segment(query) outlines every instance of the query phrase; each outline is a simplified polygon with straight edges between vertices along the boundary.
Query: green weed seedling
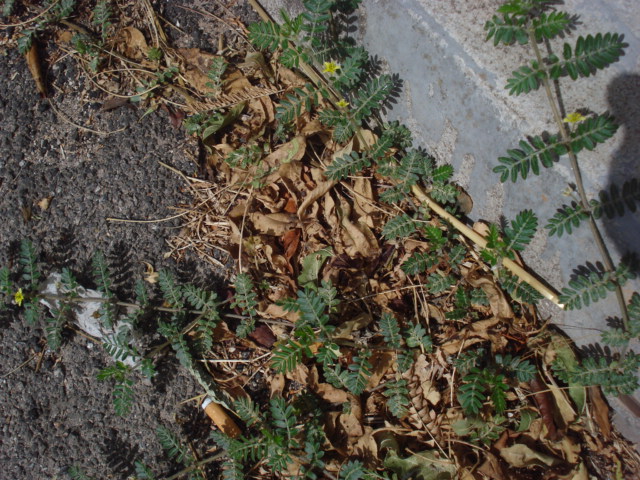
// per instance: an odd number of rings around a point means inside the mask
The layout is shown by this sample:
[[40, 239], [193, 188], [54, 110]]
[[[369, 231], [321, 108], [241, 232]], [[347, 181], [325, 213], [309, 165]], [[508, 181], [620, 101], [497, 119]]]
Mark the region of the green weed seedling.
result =
[[[82, 326], [100, 340], [105, 350], [115, 362], [98, 373], [98, 379], [114, 382], [113, 404], [117, 415], [127, 415], [135, 404], [133, 388], [138, 374], [151, 379], [155, 374], [154, 356], [166, 347], [171, 346], [182, 364], [204, 387], [208, 395], [224, 404], [231, 404], [203, 374], [193, 360], [194, 352], [207, 352], [212, 348], [214, 328], [220, 320], [220, 303], [215, 294], [190, 284], [178, 284], [168, 271], [159, 271], [159, 284], [163, 299], [152, 302], [146, 284], [141, 280], [135, 283], [135, 302], [126, 302], [118, 299], [114, 291], [113, 273], [103, 254], [97, 251], [92, 260], [92, 271], [96, 290], [88, 290], [79, 285], [71, 270], [64, 268], [61, 274], [49, 276], [46, 288], [42, 286], [43, 277], [35, 246], [28, 240], [22, 240], [16, 270], [13, 274], [7, 266], [0, 269], [1, 308], [7, 308], [12, 304], [23, 310], [27, 322], [34, 325], [40, 323], [43, 327], [50, 350], [55, 351], [62, 347], [64, 327], [84, 318]], [[166, 343], [148, 352], [140, 351], [136, 344], [135, 335], [140, 319], [153, 311], [158, 318], [158, 331], [168, 339]], [[189, 343], [186, 336], [190, 332], [195, 332], [195, 342]], [[49, 315], [43, 306], [49, 305]]]

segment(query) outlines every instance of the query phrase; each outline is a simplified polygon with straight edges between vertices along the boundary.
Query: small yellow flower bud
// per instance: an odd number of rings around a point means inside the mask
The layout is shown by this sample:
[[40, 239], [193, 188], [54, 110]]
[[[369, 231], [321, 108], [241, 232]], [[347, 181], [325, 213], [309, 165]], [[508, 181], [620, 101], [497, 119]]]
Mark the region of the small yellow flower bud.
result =
[[575, 112], [568, 114], [563, 120], [563, 122], [571, 124], [582, 122], [587, 119], [586, 117], [581, 114], [577, 112]]
[[14, 299], [15, 303], [19, 306], [22, 306], [22, 304], [24, 300], [24, 295], [22, 289], [23, 288], [19, 288], [17, 292], [14, 295]]
[[341, 68], [340, 65], [334, 62], [324, 62], [323, 65], [323, 73], [327, 73], [331, 75], [332, 75], [336, 74], [339, 69]]

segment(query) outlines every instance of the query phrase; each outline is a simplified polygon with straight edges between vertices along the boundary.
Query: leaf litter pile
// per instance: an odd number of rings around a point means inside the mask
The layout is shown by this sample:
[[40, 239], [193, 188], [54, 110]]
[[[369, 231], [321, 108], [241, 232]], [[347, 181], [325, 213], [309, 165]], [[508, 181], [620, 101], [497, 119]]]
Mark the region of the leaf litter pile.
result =
[[[328, 479], [397, 474], [398, 478], [446, 479], [451, 478], [543, 478], [548, 479], [631, 478], [640, 465], [636, 451], [609, 424], [609, 408], [598, 388], [564, 384], [551, 374], [558, 361], [568, 368], [577, 361], [571, 341], [538, 317], [535, 307], [505, 293], [475, 246], [460, 235], [450, 222], [410, 195], [390, 206], [378, 199], [395, 185], [372, 169], [339, 180], [325, 175], [335, 159], [370, 149], [380, 139], [380, 129], [361, 129], [351, 140], [339, 143], [317, 116], [330, 102], [319, 97], [317, 106], [288, 114], [286, 100], [310, 82], [308, 77], [257, 51], [246, 39], [247, 29], [237, 18], [226, 18], [232, 44], [220, 44], [216, 55], [196, 49], [172, 49], [149, 2], [118, 2], [119, 11], [101, 24], [103, 39], [68, 20], [57, 31], [59, 47], [73, 54], [95, 87], [105, 92], [104, 109], [114, 109], [133, 101], [144, 105], [146, 113], [161, 109], [199, 143], [202, 151], [196, 174], [182, 175], [193, 196], [193, 203], [176, 207], [184, 227], [170, 242], [171, 254], [180, 259], [187, 250], [195, 251], [236, 287], [228, 292], [232, 312], [218, 325], [214, 344], [201, 360], [221, 389], [237, 400], [233, 413], [209, 408], [220, 430], [213, 439], [236, 462], [248, 478], [294, 477], [309, 471], [322, 472]], [[424, 157], [445, 176], [451, 176], [450, 167], [437, 167], [435, 158]], [[30, 69], [37, 72], [37, 58], [29, 55]], [[90, 35], [92, 42], [81, 43], [77, 36]], [[384, 126], [402, 133], [400, 125]]]

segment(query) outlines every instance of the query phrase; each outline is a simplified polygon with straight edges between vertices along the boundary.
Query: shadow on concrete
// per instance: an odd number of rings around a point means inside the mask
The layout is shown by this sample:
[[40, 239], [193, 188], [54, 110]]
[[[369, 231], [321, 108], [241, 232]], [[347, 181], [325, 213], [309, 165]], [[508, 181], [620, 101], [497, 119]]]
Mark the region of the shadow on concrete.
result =
[[[607, 98], [611, 113], [620, 127], [616, 135], [622, 137], [622, 142], [618, 149], [614, 152], [609, 172], [606, 190], [610, 192], [615, 185], [623, 195], [623, 185], [635, 179], [637, 183], [635, 195], [636, 200], [640, 194], [640, 75], [633, 73], [625, 73], [614, 78], [607, 88]], [[640, 244], [638, 240], [640, 236], [640, 202], [630, 201], [625, 206], [625, 215], [612, 218], [603, 217], [603, 225], [617, 252], [621, 255], [629, 253], [638, 255], [640, 251]], [[629, 203], [635, 206], [633, 210], [629, 208]]]

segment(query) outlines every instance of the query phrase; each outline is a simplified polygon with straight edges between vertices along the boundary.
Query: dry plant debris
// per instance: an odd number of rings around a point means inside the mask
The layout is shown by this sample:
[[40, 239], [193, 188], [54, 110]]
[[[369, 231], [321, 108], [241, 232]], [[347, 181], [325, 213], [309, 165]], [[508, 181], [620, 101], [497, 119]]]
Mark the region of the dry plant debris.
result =
[[[248, 384], [265, 392], [264, 398], [253, 398], [261, 410], [268, 410], [270, 397], [293, 402], [307, 392], [320, 404], [325, 470], [336, 479], [346, 462], [358, 459], [369, 469], [387, 468], [405, 478], [535, 478], [581, 480], [591, 478], [630, 478], [640, 465], [636, 451], [609, 425], [609, 408], [598, 389], [558, 385], [551, 374], [552, 361], [576, 362], [570, 342], [538, 317], [533, 306], [514, 301], [503, 292], [475, 249], [434, 214], [420, 227], [431, 234], [387, 239], [382, 232], [385, 223], [407, 211], [425, 210], [417, 199], [391, 207], [379, 201], [380, 194], [392, 185], [378, 174], [357, 175], [342, 181], [328, 180], [324, 170], [338, 157], [370, 148], [379, 137], [373, 130], [362, 130], [351, 142], [339, 144], [314, 113], [304, 112], [285, 127], [275, 120], [281, 98], [307, 82], [301, 73], [282, 66], [277, 57], [266, 58], [243, 40], [245, 51], [222, 48], [219, 56], [196, 49], [172, 49], [148, 0], [137, 2], [117, 2], [118, 12], [110, 19], [109, 34], [97, 51], [80, 52], [72, 39], [78, 34], [93, 36], [77, 23], [65, 21], [56, 34], [61, 54], [73, 54], [94, 86], [105, 94], [104, 109], [118, 108], [132, 101], [143, 103], [148, 112], [163, 108], [176, 125], [184, 124], [204, 150], [197, 174], [184, 177], [193, 195], [193, 203], [176, 207], [184, 223], [181, 233], [170, 240], [171, 251], [178, 259], [190, 248], [238, 285], [239, 273], [257, 287], [254, 309], [258, 320], [244, 339], [225, 324], [219, 325], [211, 352], [202, 359], [216, 382], [234, 398], [249, 398]], [[328, 312], [339, 367], [346, 370], [366, 352], [370, 369], [357, 394], [344, 385], [336, 386], [314, 359], [305, 354], [292, 368], [274, 370], [270, 353], [287, 342], [300, 318], [300, 312], [286, 307], [286, 300], [329, 282], [336, 289], [338, 304]], [[378, 320], [392, 315], [400, 328], [423, 332], [416, 342], [391, 345]], [[423, 273], [413, 274], [403, 268], [412, 253], [428, 251], [444, 238], [448, 243]], [[243, 427], [213, 404], [207, 412], [223, 432], [236, 438]], [[391, 411], [392, 386], [404, 385], [408, 403]], [[475, 380], [480, 390], [474, 398], [480, 402], [461, 407], [461, 394]], [[280, 476], [296, 475], [303, 466], [303, 454], [292, 457]], [[45, 95], [35, 55], [30, 49], [27, 59], [40, 93]], [[520, 378], [506, 367], [517, 366], [516, 358], [533, 368], [532, 376]], [[269, 473], [263, 460], [256, 460], [251, 478], [265, 478]], [[400, 368], [402, 350], [413, 352], [409, 368]], [[316, 354], [323, 346], [322, 341], [311, 344], [307, 353]], [[246, 318], [246, 308], [236, 303], [235, 315]], [[217, 78], [210, 72], [224, 62], [225, 66]], [[234, 34], [247, 30], [236, 20]]]

